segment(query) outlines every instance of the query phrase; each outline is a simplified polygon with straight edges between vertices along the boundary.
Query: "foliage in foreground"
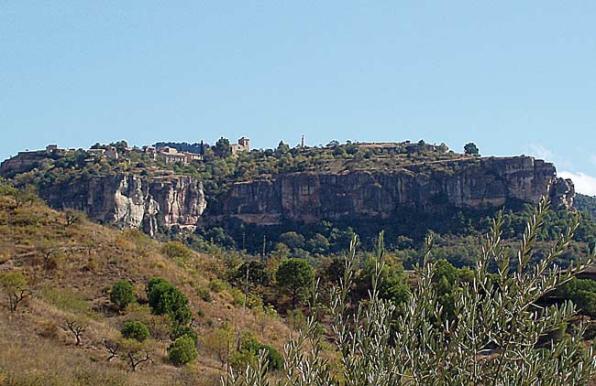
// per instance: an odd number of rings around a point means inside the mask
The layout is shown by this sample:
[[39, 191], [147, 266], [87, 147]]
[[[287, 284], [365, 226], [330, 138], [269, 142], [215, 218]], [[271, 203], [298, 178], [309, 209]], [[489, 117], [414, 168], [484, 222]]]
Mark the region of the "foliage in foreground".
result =
[[407, 301], [399, 305], [383, 299], [379, 295], [384, 264], [383, 238], [381, 233], [378, 241], [372, 286], [368, 300], [355, 306], [348, 303], [356, 264], [356, 237], [352, 241], [350, 251], [346, 258], [343, 277], [332, 291], [330, 310], [332, 342], [339, 357], [339, 364], [331, 364], [321, 355], [324, 342], [318, 320], [321, 310], [314, 297], [308, 322], [300, 335], [285, 346], [284, 369], [279, 375], [268, 372], [266, 354], [262, 352], [257, 362], [239, 373], [230, 368], [228, 376], [222, 379], [222, 386], [259, 385], [534, 385], [586, 385], [596, 370], [596, 359], [591, 348], [586, 347], [582, 338], [584, 327], [576, 325], [569, 334], [553, 339], [554, 334], [575, 316], [575, 308], [571, 302], [545, 307], [536, 306], [536, 301], [570, 279], [594, 259], [594, 250], [588, 259], [564, 271], [552, 264], [568, 247], [578, 224], [577, 218], [554, 244], [545, 258], [535, 264], [531, 263], [535, 243], [548, 209], [547, 200], [542, 200], [529, 220], [517, 253], [513, 255], [501, 245], [501, 215], [494, 219], [491, 231], [487, 237], [470, 283], [465, 284], [453, 300], [453, 312], [447, 313], [442, 306], [441, 295], [433, 283], [437, 268], [431, 257], [432, 239], [427, 240], [427, 251], [417, 271], [419, 280]]

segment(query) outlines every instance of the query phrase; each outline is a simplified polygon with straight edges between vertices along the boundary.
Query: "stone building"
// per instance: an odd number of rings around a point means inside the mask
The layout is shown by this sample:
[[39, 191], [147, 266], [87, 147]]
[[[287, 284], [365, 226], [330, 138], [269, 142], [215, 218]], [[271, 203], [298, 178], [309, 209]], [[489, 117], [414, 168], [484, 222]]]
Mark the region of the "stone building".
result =
[[202, 155], [186, 152], [180, 152], [175, 148], [165, 146], [157, 149], [157, 156], [164, 160], [166, 164], [176, 163], [179, 162], [183, 164], [187, 164], [195, 160], [202, 160]]
[[250, 151], [250, 139], [245, 137], [240, 137], [242, 138], [238, 139], [237, 144], [233, 144], [231, 145], [231, 149], [232, 155], [236, 155], [239, 152], [246, 151]]

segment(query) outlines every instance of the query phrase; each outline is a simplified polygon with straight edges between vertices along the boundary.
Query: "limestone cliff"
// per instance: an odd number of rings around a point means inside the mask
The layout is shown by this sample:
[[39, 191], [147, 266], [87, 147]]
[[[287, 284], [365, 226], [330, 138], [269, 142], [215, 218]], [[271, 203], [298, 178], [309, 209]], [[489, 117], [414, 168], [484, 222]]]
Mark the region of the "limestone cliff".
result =
[[324, 219], [376, 218], [381, 219], [390, 217], [400, 206], [430, 212], [444, 206], [481, 209], [489, 207], [498, 207], [511, 202], [521, 202], [536, 203], [543, 194], [549, 196], [554, 205], [570, 208], [573, 204], [574, 189], [571, 181], [557, 178], [555, 168], [552, 164], [526, 156], [521, 157], [469, 159], [423, 164], [396, 171], [355, 171], [325, 174], [308, 172], [279, 175], [271, 179], [235, 183], [222, 201], [224, 205], [220, 214], [238, 218], [245, 222], [261, 224], [274, 224], [286, 219], [303, 222], [314, 222]]
[[81, 176], [65, 181], [53, 183], [40, 189], [40, 195], [53, 207], [59, 209], [71, 208], [86, 212], [91, 218], [102, 223], [112, 224], [119, 227], [140, 228], [153, 237], [160, 229], [176, 227], [193, 231], [207, 204], [201, 183], [189, 177], [179, 176], [153, 177], [151, 178], [135, 174], [119, 174], [106, 176]]

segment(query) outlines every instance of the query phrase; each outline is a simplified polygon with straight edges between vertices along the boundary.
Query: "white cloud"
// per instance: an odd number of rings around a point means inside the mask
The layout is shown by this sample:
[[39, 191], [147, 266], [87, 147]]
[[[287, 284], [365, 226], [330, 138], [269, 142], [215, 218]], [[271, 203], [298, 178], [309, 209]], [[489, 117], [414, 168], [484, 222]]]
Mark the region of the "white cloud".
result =
[[536, 158], [548, 161], [552, 161], [554, 157], [552, 151], [551, 151], [544, 146], [540, 144], [529, 144], [526, 149], [526, 153]]
[[545, 161], [553, 163], [558, 169], [575, 169], [575, 168], [571, 161], [567, 157], [562, 157], [558, 154], [556, 154], [548, 148], [543, 145], [539, 143], [532, 143], [527, 145], [524, 150], [524, 154], [526, 154]]
[[596, 196], [596, 178], [581, 172], [571, 172], [563, 171], [558, 173], [559, 176], [565, 178], [569, 178], [574, 182], [576, 192], [583, 194], [592, 196]]

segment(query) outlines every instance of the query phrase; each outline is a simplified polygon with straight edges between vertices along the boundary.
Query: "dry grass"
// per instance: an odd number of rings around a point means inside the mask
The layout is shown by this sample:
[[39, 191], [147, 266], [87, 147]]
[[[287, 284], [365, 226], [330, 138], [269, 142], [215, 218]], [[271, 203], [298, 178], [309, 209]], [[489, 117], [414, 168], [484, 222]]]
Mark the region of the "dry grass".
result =
[[[134, 304], [121, 314], [109, 309], [109, 289], [116, 280], [125, 279], [132, 281], [138, 297], [144, 299], [144, 285], [152, 276], [161, 276], [175, 284], [188, 296], [195, 321], [194, 326], [200, 336], [221, 325], [228, 324], [241, 331], [251, 331], [262, 341], [280, 348], [291, 332], [281, 321], [274, 318], [260, 319], [253, 312], [233, 305], [231, 297], [226, 290], [219, 293], [211, 292], [211, 302], [204, 301], [199, 294], [209, 287], [209, 282], [223, 272], [223, 265], [218, 259], [197, 253], [183, 259], [171, 259], [162, 254], [163, 245], [136, 231], [119, 231], [85, 221], [68, 226], [63, 213], [54, 211], [39, 203], [17, 207], [13, 197], [0, 196], [0, 271], [18, 270], [26, 274], [31, 284], [32, 295], [12, 316], [0, 297], [0, 384], [15, 385], [157, 385], [213, 384], [222, 370], [218, 361], [199, 346], [199, 360], [183, 368], [174, 367], [166, 362], [167, 324], [163, 317], [150, 314], [148, 307]], [[106, 361], [107, 354], [102, 341], [117, 337], [122, 322], [129, 319], [144, 320], [156, 336], [152, 346], [152, 363], [133, 374], [121, 360]], [[76, 318], [87, 326], [81, 346], [75, 346], [73, 337], [62, 328], [66, 320]]]

